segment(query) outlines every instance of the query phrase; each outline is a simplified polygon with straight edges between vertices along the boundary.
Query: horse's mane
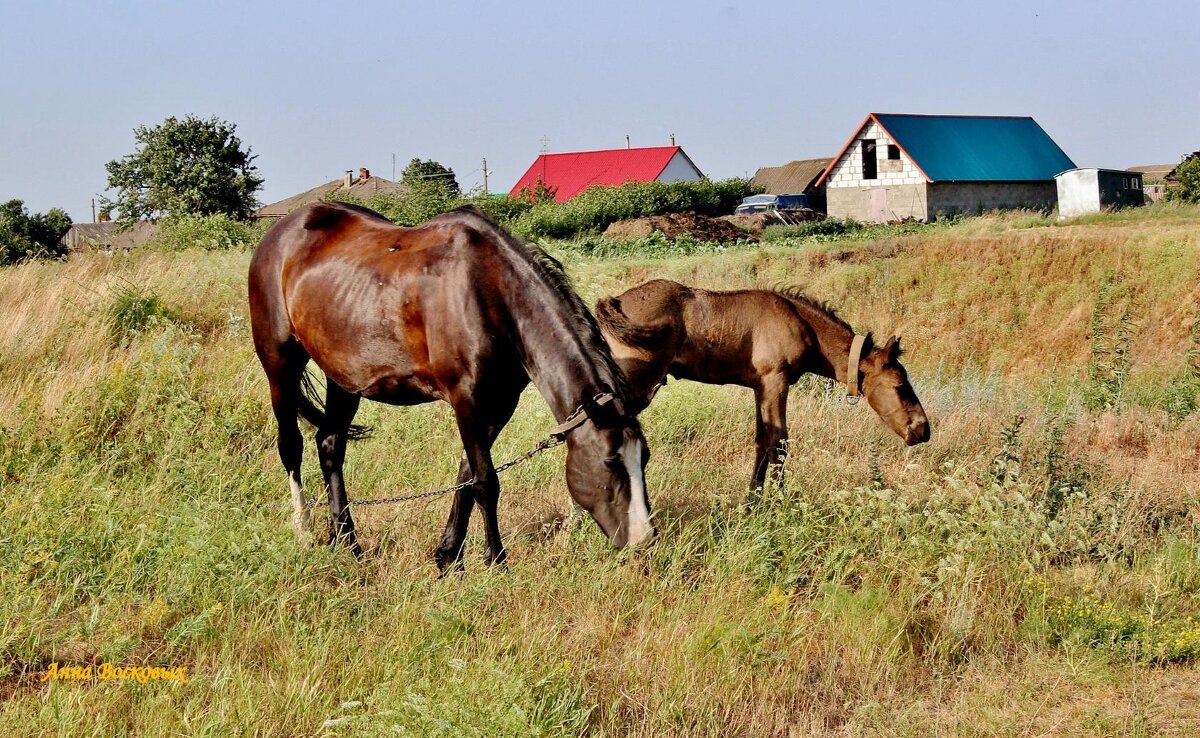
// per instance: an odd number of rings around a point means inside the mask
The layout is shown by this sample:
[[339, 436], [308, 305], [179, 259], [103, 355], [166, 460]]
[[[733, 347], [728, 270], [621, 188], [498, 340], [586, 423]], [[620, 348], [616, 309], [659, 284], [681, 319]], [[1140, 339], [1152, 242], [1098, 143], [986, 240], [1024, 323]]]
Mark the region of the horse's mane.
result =
[[[826, 302], [815, 299], [801, 292], [798, 287], [790, 286], [780, 286], [772, 289], [772, 291], [788, 300], [805, 314], [804, 317], [816, 316], [848, 331], [853, 335], [855, 331], [849, 323], [837, 314], [836, 310]], [[864, 355], [870, 352], [874, 345], [872, 333], [868, 331], [865, 335], [866, 339], [863, 350]]]
[[575, 328], [581, 339], [580, 343], [588, 357], [594, 364], [605, 369], [611, 378], [612, 392], [624, 402], [629, 396], [627, 381], [608, 349], [595, 318], [575, 289], [561, 262], [534, 244], [524, 244], [488, 216], [484, 211], [473, 205], [466, 205], [451, 212], [466, 214], [485, 221], [493, 233], [518, 256], [534, 268], [544, 283], [552, 289], [567, 310], [571, 325]]

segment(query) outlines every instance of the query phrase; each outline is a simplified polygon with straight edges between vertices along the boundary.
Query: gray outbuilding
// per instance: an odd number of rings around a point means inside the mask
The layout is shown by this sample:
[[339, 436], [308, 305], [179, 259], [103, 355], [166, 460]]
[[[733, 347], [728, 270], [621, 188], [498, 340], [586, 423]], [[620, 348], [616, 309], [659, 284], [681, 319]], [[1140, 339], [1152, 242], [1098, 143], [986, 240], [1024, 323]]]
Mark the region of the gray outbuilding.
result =
[[1055, 177], [1058, 197], [1059, 218], [1064, 219], [1117, 208], [1140, 206], [1144, 204], [1146, 197], [1143, 191], [1142, 172], [1095, 168], [1075, 168], [1060, 173]]

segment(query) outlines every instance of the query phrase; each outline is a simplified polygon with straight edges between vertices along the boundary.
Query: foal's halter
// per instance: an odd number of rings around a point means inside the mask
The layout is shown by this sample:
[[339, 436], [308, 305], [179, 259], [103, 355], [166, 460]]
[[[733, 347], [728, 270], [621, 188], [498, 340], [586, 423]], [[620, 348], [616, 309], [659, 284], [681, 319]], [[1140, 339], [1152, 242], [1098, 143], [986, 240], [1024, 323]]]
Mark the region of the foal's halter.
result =
[[851, 405], [857, 404], [861, 396], [861, 391], [859, 379], [859, 365], [866, 338], [856, 334], [853, 338], [848, 357], [847, 371], [845, 380], [847, 388], [846, 402]]

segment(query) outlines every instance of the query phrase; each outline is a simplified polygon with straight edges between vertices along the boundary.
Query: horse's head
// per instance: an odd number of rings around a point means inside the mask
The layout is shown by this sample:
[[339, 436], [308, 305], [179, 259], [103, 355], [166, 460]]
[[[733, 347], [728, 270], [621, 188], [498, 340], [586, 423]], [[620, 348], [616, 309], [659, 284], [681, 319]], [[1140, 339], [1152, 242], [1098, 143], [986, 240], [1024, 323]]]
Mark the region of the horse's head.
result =
[[859, 368], [862, 373], [861, 387], [863, 394], [874, 411], [910, 446], [928, 441], [930, 437], [930, 424], [921, 404], [908, 380], [906, 371], [899, 361], [900, 352], [900, 337], [893, 336], [881, 347], [874, 348], [860, 360]]
[[653, 537], [656, 533], [651, 522], [643, 467], [649, 459], [648, 447], [636, 418], [617, 412], [589, 412], [590, 420], [572, 431], [568, 437], [566, 473], [568, 488], [575, 501], [588, 511], [612, 543], [618, 547], [635, 546]]

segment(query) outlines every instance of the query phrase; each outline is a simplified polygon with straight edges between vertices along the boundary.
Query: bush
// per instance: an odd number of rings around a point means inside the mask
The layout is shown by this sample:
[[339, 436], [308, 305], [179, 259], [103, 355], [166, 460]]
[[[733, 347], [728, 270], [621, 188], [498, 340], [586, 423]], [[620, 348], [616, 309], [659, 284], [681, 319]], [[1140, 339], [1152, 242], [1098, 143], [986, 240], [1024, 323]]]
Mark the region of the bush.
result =
[[834, 237], [842, 237], [846, 235], [863, 229], [864, 225], [852, 220], [843, 220], [836, 218], [827, 218], [822, 220], [807, 221], [797, 225], [773, 225], [765, 227], [762, 238], [763, 241], [776, 241], [794, 238]]
[[717, 181], [627, 183], [618, 187], [591, 187], [565, 203], [550, 201], [538, 202], [510, 224], [514, 232], [527, 237], [568, 238], [587, 233], [597, 233], [612, 223], [624, 219], [683, 212], [691, 212], [711, 216], [730, 214], [744, 197], [758, 191], [748, 180], [736, 179]]
[[653, 231], [648, 236], [632, 239], [616, 239], [594, 234], [554, 243], [555, 250], [605, 259], [630, 258], [662, 258], [724, 251], [732, 245], [746, 245], [749, 241], [737, 241], [732, 244], [704, 241], [685, 235], [671, 240], [659, 231]]
[[119, 292], [109, 306], [105, 317], [109, 337], [115, 344], [123, 341], [148, 327], [162, 323], [171, 319], [170, 311], [160, 298], [152, 292], [130, 287]]
[[731, 213], [744, 196], [755, 193], [756, 189], [746, 180], [731, 179], [719, 181], [628, 183], [618, 187], [592, 187], [563, 204], [540, 194], [523, 193], [517, 197], [458, 197], [436, 184], [417, 184], [402, 194], [379, 194], [364, 200], [336, 193], [328, 199], [359, 204], [378, 212], [399, 225], [412, 226], [420, 224], [437, 215], [467, 204], [473, 204], [518, 235], [528, 238], [571, 238], [587, 234], [596, 234], [612, 223], [623, 219], [671, 213], [690, 212], [713, 216]]
[[1178, 187], [1168, 188], [1164, 199], [1189, 203], [1200, 203], [1200, 155], [1192, 155], [1181, 163], [1175, 170], [1175, 176], [1179, 183]]
[[190, 215], [172, 216], [159, 221], [157, 233], [154, 238], [153, 246], [165, 250], [184, 250], [198, 247], [207, 250], [222, 250], [252, 247], [257, 244], [268, 226], [267, 220], [258, 222], [234, 219], [224, 214], [209, 215]]

